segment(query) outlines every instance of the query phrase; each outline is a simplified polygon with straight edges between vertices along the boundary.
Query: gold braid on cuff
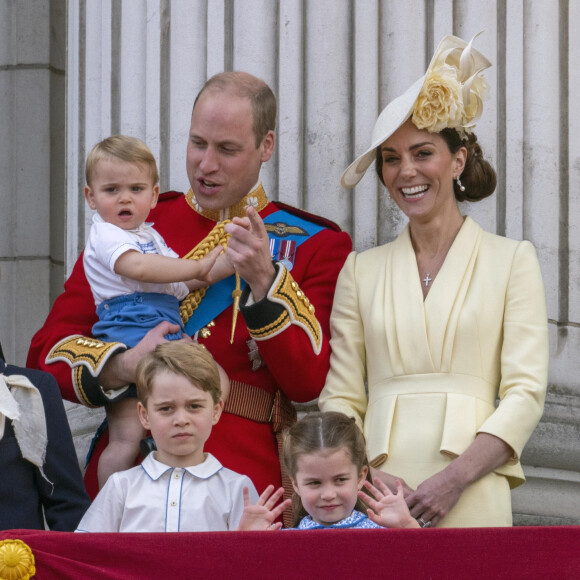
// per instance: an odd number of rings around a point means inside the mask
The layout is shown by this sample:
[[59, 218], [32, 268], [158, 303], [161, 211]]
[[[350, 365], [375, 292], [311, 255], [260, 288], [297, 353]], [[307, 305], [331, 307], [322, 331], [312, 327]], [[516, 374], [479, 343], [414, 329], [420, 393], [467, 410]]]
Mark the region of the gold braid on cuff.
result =
[[321, 351], [323, 337], [320, 324], [315, 314], [315, 309], [288, 270], [284, 267], [280, 266], [276, 277], [267, 297], [270, 301], [281, 305], [284, 309], [277, 319], [259, 328], [252, 327], [248, 329], [252, 337], [256, 340], [264, 340], [280, 334], [287, 327], [291, 324], [295, 324], [303, 329], [310, 340], [314, 353], [318, 355]]
[[98, 377], [104, 365], [109, 359], [111, 355], [119, 351], [124, 351], [127, 347], [123, 343], [117, 342], [108, 343], [93, 338], [80, 335], [71, 335], [58, 342], [50, 351], [45, 360], [46, 365], [58, 362], [64, 362], [72, 368], [83, 366], [87, 368], [93, 377]]

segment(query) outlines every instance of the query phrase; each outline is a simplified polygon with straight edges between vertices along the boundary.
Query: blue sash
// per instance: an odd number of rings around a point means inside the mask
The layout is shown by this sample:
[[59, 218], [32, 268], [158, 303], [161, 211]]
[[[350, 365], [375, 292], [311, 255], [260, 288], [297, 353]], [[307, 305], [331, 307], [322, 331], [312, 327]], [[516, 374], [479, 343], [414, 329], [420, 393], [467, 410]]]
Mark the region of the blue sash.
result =
[[[185, 325], [185, 331], [191, 336], [213, 320], [233, 303], [232, 293], [235, 288], [235, 276], [231, 275], [208, 288], [204, 297], [192, 316]], [[270, 225], [268, 235], [270, 239], [294, 241], [297, 247], [310, 238], [325, 228], [325, 226], [319, 225], [283, 210], [278, 210], [263, 219], [264, 223]], [[241, 289], [245, 287], [245, 282], [241, 279]]]

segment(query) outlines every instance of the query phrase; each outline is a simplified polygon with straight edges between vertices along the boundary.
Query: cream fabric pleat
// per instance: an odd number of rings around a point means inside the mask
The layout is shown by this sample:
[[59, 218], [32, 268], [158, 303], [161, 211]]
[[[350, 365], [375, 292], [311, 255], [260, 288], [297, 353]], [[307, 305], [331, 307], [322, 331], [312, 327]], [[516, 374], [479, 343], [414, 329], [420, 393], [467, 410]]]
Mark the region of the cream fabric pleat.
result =
[[38, 467], [44, 478], [48, 480], [44, 474], [43, 469], [46, 454], [47, 440], [47, 427], [42, 398], [37, 388], [32, 384], [28, 378], [22, 375], [6, 375], [0, 374], [0, 440], [4, 435], [6, 417], [12, 421], [16, 439], [23, 457]]

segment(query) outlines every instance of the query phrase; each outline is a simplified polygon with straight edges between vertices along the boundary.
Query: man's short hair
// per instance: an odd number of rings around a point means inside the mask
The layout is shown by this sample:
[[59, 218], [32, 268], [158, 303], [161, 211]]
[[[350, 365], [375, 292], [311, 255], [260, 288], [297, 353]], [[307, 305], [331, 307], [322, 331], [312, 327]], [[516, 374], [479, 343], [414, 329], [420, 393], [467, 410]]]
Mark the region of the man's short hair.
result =
[[97, 164], [102, 160], [114, 158], [127, 162], [137, 164], [145, 164], [149, 169], [153, 184], [157, 184], [159, 180], [159, 175], [155, 158], [149, 148], [144, 142], [137, 138], [124, 135], [113, 135], [103, 140], [95, 145], [90, 152], [87, 158], [85, 171], [86, 177], [86, 183], [90, 186]]
[[275, 96], [269, 86], [262, 80], [248, 73], [236, 71], [232, 72], [225, 72], [217, 74], [208, 79], [196, 97], [194, 104], [194, 109], [200, 96], [207, 91], [224, 92], [237, 97], [250, 99], [253, 115], [253, 130], [256, 142], [256, 149], [260, 145], [263, 139], [269, 131], [274, 131], [276, 126], [277, 105]]
[[213, 357], [205, 347], [197, 343], [192, 342], [170, 341], [157, 346], [155, 350], [144, 356], [138, 365], [136, 382], [138, 400], [145, 406], [150, 395], [155, 377], [161, 373], [168, 372], [183, 376], [191, 383], [205, 392], [209, 392], [214, 403], [218, 403], [221, 397], [221, 389], [219, 372]]

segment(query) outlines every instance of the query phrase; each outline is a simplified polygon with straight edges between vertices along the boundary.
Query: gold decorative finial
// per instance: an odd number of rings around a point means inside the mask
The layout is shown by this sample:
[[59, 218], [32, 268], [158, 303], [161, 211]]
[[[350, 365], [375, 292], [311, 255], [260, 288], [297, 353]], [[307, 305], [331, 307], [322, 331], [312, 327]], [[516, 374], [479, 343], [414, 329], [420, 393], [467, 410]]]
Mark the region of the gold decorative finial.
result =
[[0, 580], [28, 580], [35, 575], [36, 571], [35, 566], [35, 559], [31, 549], [25, 542], [17, 539], [7, 539], [0, 542]]
[[236, 283], [235, 288], [232, 293], [233, 301], [233, 316], [232, 323], [230, 344], [233, 343], [239, 307], [240, 298], [242, 293], [241, 290], [241, 286], [239, 274], [235, 271], [235, 279]]

